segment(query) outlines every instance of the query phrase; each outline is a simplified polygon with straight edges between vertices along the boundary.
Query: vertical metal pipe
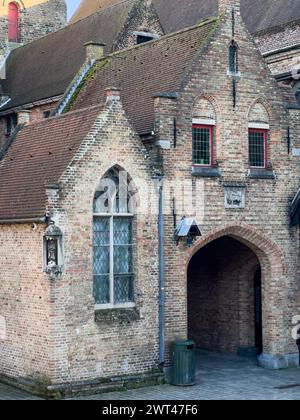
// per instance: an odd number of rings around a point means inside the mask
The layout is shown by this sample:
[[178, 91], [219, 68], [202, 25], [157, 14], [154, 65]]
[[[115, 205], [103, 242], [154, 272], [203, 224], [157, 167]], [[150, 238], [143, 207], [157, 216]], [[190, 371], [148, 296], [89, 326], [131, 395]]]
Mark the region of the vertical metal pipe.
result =
[[164, 365], [165, 357], [165, 272], [164, 249], [164, 229], [165, 225], [164, 214], [164, 198], [163, 177], [159, 177], [159, 221], [158, 225], [159, 231], [159, 344], [160, 364]]

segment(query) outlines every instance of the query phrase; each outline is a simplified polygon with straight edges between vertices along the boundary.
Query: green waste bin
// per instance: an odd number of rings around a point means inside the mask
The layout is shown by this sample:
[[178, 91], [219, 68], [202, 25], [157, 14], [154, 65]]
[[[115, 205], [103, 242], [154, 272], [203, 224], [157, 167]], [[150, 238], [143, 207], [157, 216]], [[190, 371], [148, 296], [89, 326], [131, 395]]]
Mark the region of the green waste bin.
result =
[[188, 340], [182, 340], [174, 342], [172, 360], [172, 373], [171, 384], [178, 386], [190, 386], [195, 385], [196, 368], [195, 345], [194, 341]]

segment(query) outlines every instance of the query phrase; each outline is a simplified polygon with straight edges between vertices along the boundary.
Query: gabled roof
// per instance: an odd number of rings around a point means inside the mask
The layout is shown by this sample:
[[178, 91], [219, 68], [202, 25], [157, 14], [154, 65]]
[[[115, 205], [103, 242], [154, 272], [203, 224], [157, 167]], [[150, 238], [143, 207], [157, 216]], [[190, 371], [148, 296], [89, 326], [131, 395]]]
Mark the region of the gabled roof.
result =
[[0, 113], [14, 107], [62, 95], [85, 60], [85, 48], [84, 44], [90, 41], [97, 42], [104, 42], [107, 46], [107, 53], [111, 52], [111, 48], [123, 26], [132, 7], [133, 1], [125, 1], [113, 8], [109, 8], [99, 13], [94, 14], [76, 24], [70, 25], [60, 30], [12, 51], [7, 61], [7, 79], [0, 82], [3, 92], [11, 97], [11, 101], [5, 106], [0, 109]]
[[[163, 27], [166, 33], [170, 33], [196, 24], [205, 18], [218, 15], [218, 0], [151, 0], [157, 12]], [[274, 26], [282, 25], [300, 18], [299, 0], [241, 0], [241, 10], [243, 18], [250, 32], [265, 30]], [[95, 12], [126, 1], [127, 0], [82, 0], [78, 9], [72, 18], [72, 22], [82, 19]]]
[[[12, 100], [0, 109], [1, 113], [16, 107], [38, 102], [50, 98], [57, 98], [63, 94], [84, 62], [85, 58], [85, 49], [84, 44], [89, 41], [98, 42], [103, 42], [107, 45], [106, 52], [111, 52], [118, 35], [122, 30], [134, 5], [139, 0], [83, 0], [81, 5], [72, 22], [77, 22], [69, 25], [65, 28], [17, 49], [13, 51], [7, 61], [7, 79], [0, 82], [4, 93], [10, 96]], [[166, 34], [181, 30], [196, 24], [209, 16], [218, 16], [217, 0], [152, 0], [161, 24]], [[299, 0], [242, 0], [242, 15], [250, 31], [266, 30], [271, 27], [285, 24], [300, 18]]]
[[24, 219], [44, 216], [46, 211], [46, 185], [57, 183], [78, 149], [80, 145], [90, 130], [103, 107], [99, 106], [66, 114], [60, 117], [52, 118], [33, 124], [25, 126], [17, 135], [0, 164], [0, 220], [17, 219]]
[[78, 109], [103, 102], [105, 95], [105, 89], [109, 86], [115, 86], [121, 89], [121, 98], [123, 106], [132, 124], [140, 135], [150, 133], [154, 128], [154, 102], [153, 95], [160, 92], [169, 93], [175, 92], [180, 89], [185, 74], [195, 55], [200, 53], [207, 44], [219, 21], [215, 19], [210, 19], [199, 25], [171, 35], [162, 37], [158, 40], [146, 43], [111, 55], [100, 61], [94, 70], [94, 74], [82, 89], [72, 109]]

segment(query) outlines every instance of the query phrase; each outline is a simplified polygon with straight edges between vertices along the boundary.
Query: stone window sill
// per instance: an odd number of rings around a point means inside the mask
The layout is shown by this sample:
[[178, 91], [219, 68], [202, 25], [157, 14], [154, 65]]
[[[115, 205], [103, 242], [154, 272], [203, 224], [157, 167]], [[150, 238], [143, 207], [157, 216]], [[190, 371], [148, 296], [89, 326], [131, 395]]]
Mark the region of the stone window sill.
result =
[[272, 169], [254, 168], [250, 168], [248, 172], [247, 177], [251, 179], [268, 179], [272, 180], [276, 179], [276, 177], [275, 173]]
[[193, 166], [192, 171], [192, 175], [196, 177], [212, 178], [216, 178], [221, 177], [221, 172], [219, 168], [217, 167], [207, 167], [197, 166]]
[[118, 322], [123, 324], [124, 322], [129, 323], [140, 319], [140, 314], [139, 310], [135, 307], [125, 307], [123, 308], [98, 309], [95, 309], [95, 322], [98, 323], [105, 323], [105, 324]]

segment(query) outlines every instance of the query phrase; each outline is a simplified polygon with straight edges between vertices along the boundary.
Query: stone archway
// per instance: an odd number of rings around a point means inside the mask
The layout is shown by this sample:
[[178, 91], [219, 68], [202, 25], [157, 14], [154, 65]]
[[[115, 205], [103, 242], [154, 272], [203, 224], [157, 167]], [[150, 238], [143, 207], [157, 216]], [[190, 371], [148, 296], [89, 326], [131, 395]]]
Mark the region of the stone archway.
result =
[[261, 295], [261, 288], [259, 296], [256, 288], [261, 280], [261, 267], [258, 259], [253, 251], [248, 247], [235, 239], [224, 236], [211, 242], [196, 252], [189, 263], [187, 287], [188, 317], [188, 336], [195, 341], [198, 348], [221, 352], [238, 354], [243, 356], [261, 354], [262, 350]]
[[[235, 273], [239, 287], [243, 284], [242, 276], [246, 277], [248, 282], [254, 281], [253, 277], [255, 273], [253, 273], [254, 267], [260, 268], [261, 272], [262, 292], [261, 290], [262, 302], [262, 311], [263, 337], [264, 353], [267, 355], [277, 355], [284, 354], [286, 342], [286, 332], [284, 328], [284, 307], [286, 284], [284, 258], [278, 246], [268, 238], [261, 234], [251, 227], [243, 224], [237, 224], [215, 229], [201, 238], [195, 244], [187, 253], [186, 262], [186, 272], [188, 273], [189, 267], [194, 256], [208, 245], [223, 238], [228, 238], [238, 244], [238, 248], [244, 250], [245, 258], [247, 253], [253, 267], [249, 269], [249, 264], [245, 266], [239, 266], [237, 259], [232, 258], [232, 267], [226, 267]], [[252, 347], [246, 339], [247, 334], [243, 332], [241, 326], [244, 322], [243, 317], [235, 314], [239, 321], [239, 340], [233, 341], [222, 345], [224, 351], [237, 351], [239, 343], [241, 348]], [[251, 315], [248, 311], [247, 316], [250, 320]], [[187, 301], [187, 309], [186, 313], [188, 314], [188, 298]], [[254, 336], [252, 330], [251, 337], [252, 341]], [[244, 312], [240, 308], [239, 312]]]

